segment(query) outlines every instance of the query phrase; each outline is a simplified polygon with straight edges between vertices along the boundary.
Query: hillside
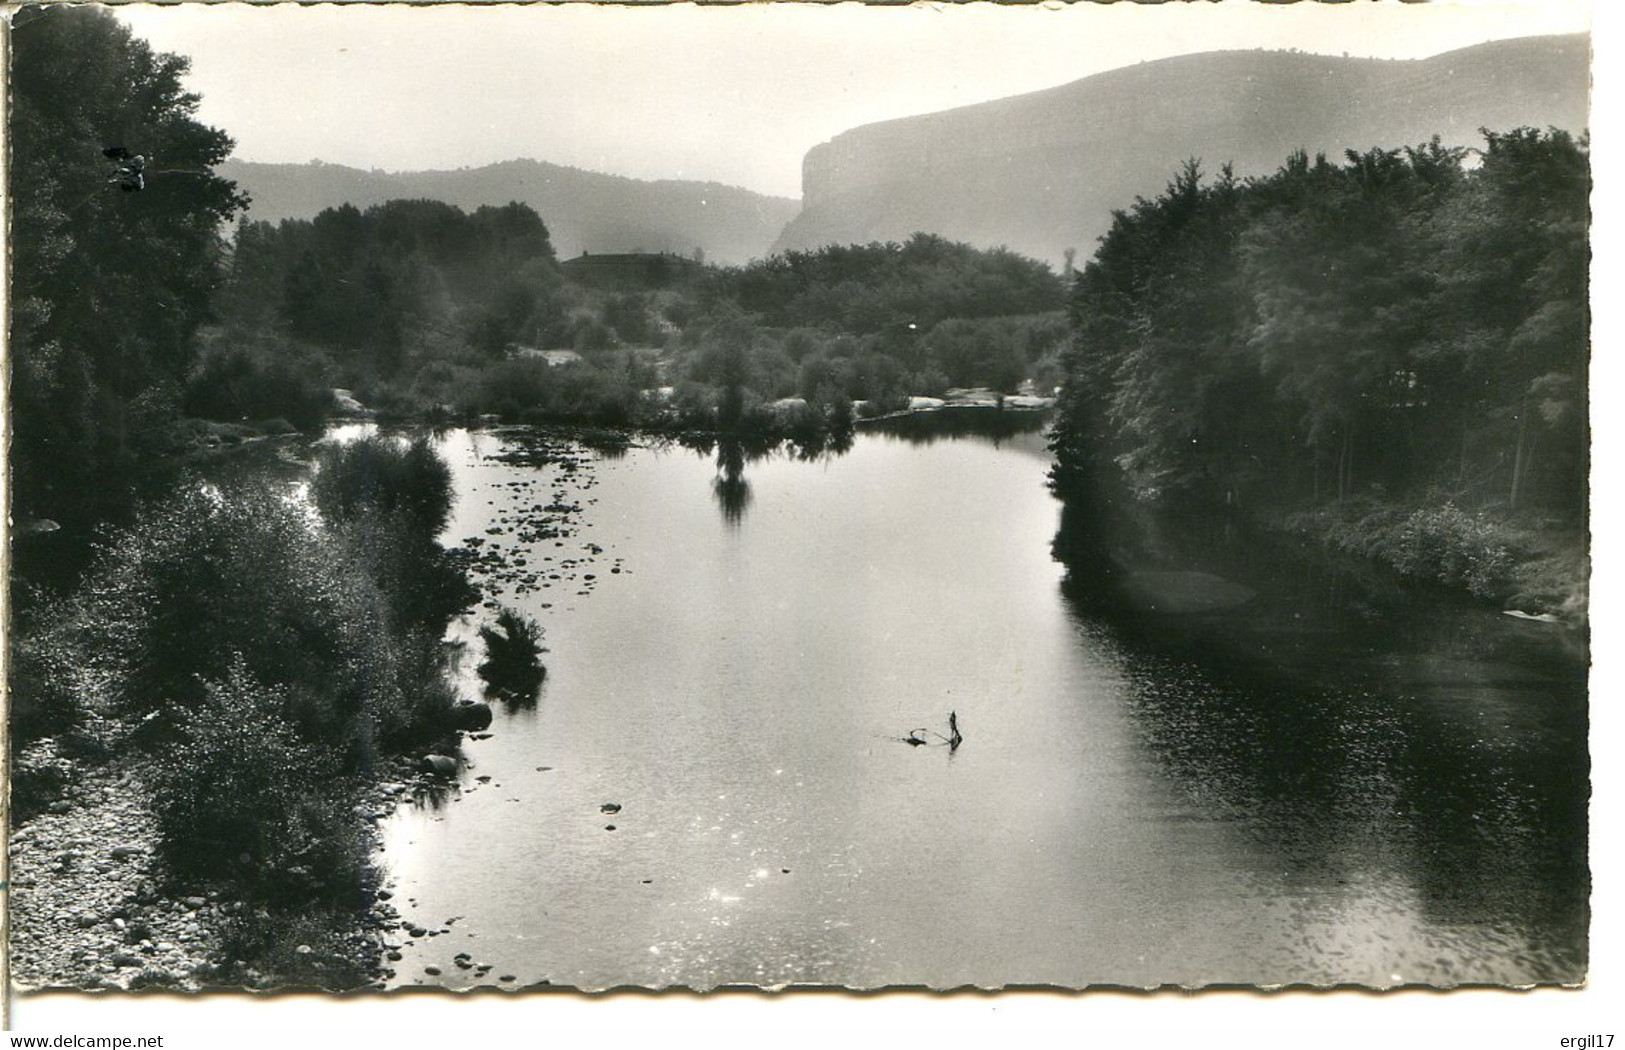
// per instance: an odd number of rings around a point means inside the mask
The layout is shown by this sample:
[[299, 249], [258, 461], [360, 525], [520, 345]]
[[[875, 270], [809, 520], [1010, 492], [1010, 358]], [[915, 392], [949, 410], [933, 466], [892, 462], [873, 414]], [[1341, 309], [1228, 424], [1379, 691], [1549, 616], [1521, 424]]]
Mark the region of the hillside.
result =
[[1184, 159], [1197, 156], [1210, 173], [1229, 160], [1241, 176], [1270, 173], [1297, 147], [1339, 158], [1344, 149], [1421, 143], [1437, 133], [1446, 144], [1479, 145], [1478, 127], [1555, 126], [1577, 132], [1586, 127], [1589, 39], [1578, 35], [1499, 41], [1414, 61], [1343, 58], [1288, 52], [1219, 52], [1177, 57], [1098, 74], [1060, 87], [943, 112], [861, 126], [809, 150], [803, 165], [803, 209], [774, 245], [775, 250], [804, 249], [826, 244], [903, 239], [918, 230], [984, 246], [1004, 245], [1059, 266], [1064, 249], [1074, 247], [1086, 259], [1110, 223], [1111, 211], [1163, 189]]
[[529, 205], [544, 218], [560, 259], [589, 252], [668, 251], [687, 256], [701, 248], [709, 261], [737, 263], [765, 254], [777, 234], [797, 211], [797, 202], [714, 183], [676, 180], [642, 181], [529, 160], [514, 160], [470, 169], [396, 173], [362, 170], [315, 161], [308, 164], [270, 164], [229, 160], [216, 169], [251, 195], [250, 219], [276, 221], [287, 218], [310, 218], [323, 209], [347, 202], [361, 208], [399, 198], [427, 198], [469, 209], [518, 201]]

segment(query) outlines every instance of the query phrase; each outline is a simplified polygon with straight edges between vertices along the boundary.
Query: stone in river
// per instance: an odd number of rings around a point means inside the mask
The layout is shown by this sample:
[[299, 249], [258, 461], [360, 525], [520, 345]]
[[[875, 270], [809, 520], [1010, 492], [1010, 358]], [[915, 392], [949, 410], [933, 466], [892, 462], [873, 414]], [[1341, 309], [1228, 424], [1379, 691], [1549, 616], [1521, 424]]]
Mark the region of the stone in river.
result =
[[455, 775], [457, 770], [457, 764], [455, 759], [449, 756], [433, 754], [423, 756], [420, 765], [420, 769], [425, 772], [447, 776]]

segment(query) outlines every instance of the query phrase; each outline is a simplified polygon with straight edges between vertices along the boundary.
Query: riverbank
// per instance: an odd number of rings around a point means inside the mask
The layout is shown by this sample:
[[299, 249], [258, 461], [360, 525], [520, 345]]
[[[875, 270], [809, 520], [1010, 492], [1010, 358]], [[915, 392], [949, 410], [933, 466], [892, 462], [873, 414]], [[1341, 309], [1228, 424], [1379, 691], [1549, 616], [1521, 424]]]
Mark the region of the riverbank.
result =
[[[1321, 623], [1331, 610], [1351, 604], [1358, 620], [1405, 619], [1413, 605], [1455, 609], [1461, 621], [1491, 612], [1530, 623], [1536, 633], [1559, 632], [1566, 651], [1585, 655], [1589, 561], [1585, 534], [1550, 520], [1508, 521], [1488, 512], [1471, 513], [1450, 503], [1426, 505], [1364, 497], [1310, 508], [1285, 502], [1237, 507], [1192, 498], [1178, 503], [1138, 499], [1124, 487], [1105, 482], [1062, 496], [1062, 517], [1053, 552], [1067, 567], [1072, 598], [1102, 614], [1210, 613], [1243, 606], [1260, 614]], [[1254, 601], [1226, 585], [1237, 582], [1247, 590], [1297, 596], [1286, 604]], [[1212, 644], [1220, 644], [1228, 628], [1219, 627]], [[1224, 618], [1238, 624], [1252, 615]]]
[[1465, 592], [1509, 611], [1581, 625], [1587, 618], [1589, 571], [1586, 536], [1548, 523], [1541, 527], [1462, 509], [1450, 502], [1420, 506], [1389, 503], [1374, 499], [1355, 499], [1265, 520], [1266, 527], [1309, 539], [1330, 551], [1369, 559], [1392, 569], [1404, 577]]
[[[222, 885], [182, 887], [165, 866], [155, 799], [139, 755], [130, 755], [84, 771], [51, 807], [14, 829], [10, 837], [11, 977], [22, 991], [68, 988], [96, 991], [314, 988], [329, 991], [381, 986], [392, 973], [386, 962], [401, 917], [385, 889], [352, 911], [349, 921], [334, 923], [331, 915], [274, 914]], [[444, 782], [426, 774], [414, 775], [410, 761], [396, 758], [382, 771], [358, 810], [358, 818], [375, 827], [416, 793], [446, 790]], [[251, 926], [259, 950], [246, 952], [243, 938]], [[370, 833], [373, 850], [382, 849], [375, 833]]]
[[17, 981], [29, 986], [352, 988], [381, 979], [382, 931], [393, 919], [377, 862], [377, 823], [392, 814], [395, 800], [434, 783], [408, 784], [425, 752], [454, 755], [471, 718], [444, 677], [442, 639], [448, 620], [477, 598], [456, 561], [434, 542], [451, 510], [450, 478], [428, 443], [385, 440], [326, 446], [301, 500], [289, 499], [291, 465], [271, 456], [261, 472], [211, 484], [182, 484], [142, 508], [129, 528], [109, 533], [84, 583], [38, 598], [13, 625], [12, 687], [14, 863], [13, 938]]
[[889, 424], [902, 420], [936, 417], [981, 421], [1009, 414], [1012, 418], [1047, 418], [1057, 399], [1030, 393], [1005, 393], [988, 387], [948, 389], [942, 396], [902, 395], [886, 400], [836, 400], [818, 404], [797, 396], [746, 405], [733, 427], [719, 425], [715, 411], [677, 403], [670, 388], [640, 391], [636, 409], [607, 420], [602, 414], [584, 410], [557, 411], [538, 406], [518, 412], [481, 412], [440, 404], [395, 402], [377, 409], [361, 405], [348, 391], [335, 391], [337, 408], [332, 414], [332, 421], [429, 428], [519, 426], [575, 436], [592, 448], [624, 446], [639, 436], [679, 442], [736, 440], [746, 443], [836, 443], [851, 435], [855, 428]]
[[10, 834], [11, 979], [22, 988], [76, 987], [94, 989], [161, 987], [196, 988], [208, 977], [221, 948], [218, 933], [228, 912], [217, 894], [170, 899], [159, 897], [156, 824], [148, 791], [129, 760], [89, 772], [46, 812], [32, 818]]

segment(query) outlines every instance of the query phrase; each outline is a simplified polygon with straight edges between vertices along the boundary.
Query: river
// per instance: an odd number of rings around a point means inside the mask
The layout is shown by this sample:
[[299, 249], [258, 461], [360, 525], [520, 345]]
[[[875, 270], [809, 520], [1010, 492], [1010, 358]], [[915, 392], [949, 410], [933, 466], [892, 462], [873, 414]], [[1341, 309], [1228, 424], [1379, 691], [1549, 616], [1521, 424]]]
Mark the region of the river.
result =
[[[446, 544], [480, 539], [487, 585], [546, 627], [548, 677], [536, 704], [500, 710], [487, 738], [466, 740], [457, 789], [403, 805], [385, 827], [385, 863], [394, 904], [423, 934], [398, 933], [392, 984], [448, 986], [896, 985], [1525, 984], [1582, 980], [1586, 963], [1585, 663], [1559, 629], [1428, 596], [1387, 604], [1344, 579], [1332, 590], [1274, 557], [1250, 568], [1259, 597], [1239, 611], [1122, 618], [1086, 599], [1051, 552], [1061, 512], [1043, 484], [1050, 459], [1037, 432], [924, 441], [865, 431], [843, 455], [728, 458], [669, 445], [524, 458], [525, 432], [451, 430], [439, 439], [460, 494]], [[452, 628], [473, 646], [483, 607]], [[478, 693], [471, 653], [458, 674], [465, 694]], [[949, 747], [951, 713], [964, 740]]]

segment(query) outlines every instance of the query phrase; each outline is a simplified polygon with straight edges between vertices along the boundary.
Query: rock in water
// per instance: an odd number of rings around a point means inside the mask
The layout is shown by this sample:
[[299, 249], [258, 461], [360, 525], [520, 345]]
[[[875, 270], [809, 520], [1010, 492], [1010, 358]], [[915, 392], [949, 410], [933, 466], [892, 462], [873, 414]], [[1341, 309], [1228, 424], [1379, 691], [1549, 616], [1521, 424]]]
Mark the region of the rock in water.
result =
[[423, 757], [420, 763], [420, 769], [424, 772], [447, 776], [455, 776], [457, 771], [457, 763], [455, 759], [444, 755], [431, 754]]

